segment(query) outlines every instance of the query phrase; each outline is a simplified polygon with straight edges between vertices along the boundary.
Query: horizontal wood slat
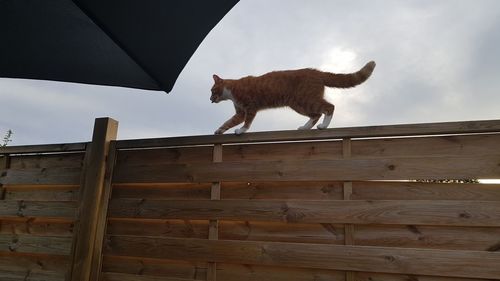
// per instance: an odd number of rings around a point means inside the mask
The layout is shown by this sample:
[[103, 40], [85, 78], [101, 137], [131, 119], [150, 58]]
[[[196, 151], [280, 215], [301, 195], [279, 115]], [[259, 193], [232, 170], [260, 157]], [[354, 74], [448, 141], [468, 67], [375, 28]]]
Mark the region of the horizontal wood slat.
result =
[[[287, 242], [307, 243], [344, 244], [344, 229], [343, 225], [326, 224], [302, 224], [298, 223], [290, 224], [279, 222], [237, 221], [219, 221], [219, 239], [226, 240], [278, 241]], [[117, 235], [154, 236], [188, 238], [198, 238], [202, 239], [208, 237], [208, 220], [150, 220], [128, 219], [110, 219], [108, 222], [108, 234]]]
[[69, 260], [67, 256], [61, 255], [52, 255], [37, 253], [29, 253], [7, 252], [0, 251], [0, 268], [8, 268], [19, 271], [24, 269], [33, 271], [38, 270], [44, 270], [65, 273], [69, 266]]
[[118, 153], [117, 158], [116, 166], [119, 167], [128, 165], [129, 163], [155, 165], [161, 164], [188, 163], [212, 163], [212, 154], [213, 146], [200, 146], [198, 147], [182, 147], [172, 148], [150, 149], [128, 150], [123, 150]]
[[78, 184], [80, 180], [81, 168], [33, 168], [29, 169], [14, 169], [0, 170], [0, 184], [19, 184], [28, 185], [32, 184], [53, 185], [74, 185]]
[[298, 159], [307, 160], [319, 160], [342, 159], [342, 145], [340, 141], [319, 141], [317, 142], [277, 143], [267, 144], [225, 145], [223, 153], [224, 162], [240, 162], [266, 160], [266, 161], [281, 160], [294, 160]]
[[84, 152], [79, 153], [67, 153], [47, 154], [25, 155], [15, 155], [11, 157], [10, 168], [15, 169], [43, 168], [64, 168], [81, 168], [83, 165]]
[[297, 268], [270, 266], [265, 266], [245, 264], [230, 264], [218, 263], [217, 280], [222, 281], [317, 281], [315, 280], [322, 281], [345, 281], [345, 273], [341, 271], [309, 268]]
[[380, 158], [403, 157], [464, 157], [486, 155], [499, 155], [498, 143], [500, 143], [500, 134], [485, 134], [483, 135], [470, 135], [448, 136], [398, 138], [392, 138], [361, 140], [353, 140], [351, 143], [351, 158]]
[[[461, 200], [500, 201], [500, 184], [473, 184], [451, 183], [433, 183], [401, 181], [397, 182], [389, 181], [354, 181], [353, 186], [352, 200]], [[221, 199], [278, 199], [325, 200], [339, 200], [343, 199], [342, 183], [333, 181], [309, 181], [253, 182], [222, 182]], [[113, 198], [170, 199], [210, 199], [210, 183], [164, 183], [162, 184], [115, 184], [113, 188]]]
[[485, 156], [476, 158], [406, 158], [384, 159], [355, 159], [333, 160], [289, 161], [264, 161], [233, 163], [226, 162], [207, 164], [180, 164], [130, 167], [126, 169], [115, 169], [114, 183], [195, 182], [241, 181], [281, 181], [342, 180], [346, 181], [357, 180], [405, 180], [409, 179], [476, 178], [497, 178], [500, 174], [500, 156]]
[[264, 142], [312, 140], [377, 137], [396, 136], [430, 135], [481, 133], [500, 132], [500, 120], [483, 120], [477, 121], [449, 122], [393, 125], [358, 127], [338, 128], [323, 130], [298, 130], [248, 133], [241, 135], [228, 134], [224, 135], [212, 135], [146, 139], [124, 140], [117, 141], [117, 148], [120, 149], [132, 148], [180, 146], [195, 145]]
[[354, 244], [364, 246], [398, 247], [411, 248], [427, 248], [457, 250], [470, 250], [500, 252], [500, 228], [488, 227], [455, 227], [403, 225], [355, 225]]
[[102, 270], [103, 272], [124, 273], [134, 275], [140, 275], [159, 276], [184, 279], [206, 280], [207, 276], [207, 262], [196, 262], [173, 260], [129, 257], [105, 255], [103, 259], [103, 265]]
[[44, 236], [22, 235], [14, 234], [16, 235], [8, 235], [0, 234], [0, 251], [11, 252], [34, 253], [38, 253], [62, 255], [69, 255], [71, 247], [72, 239], [71, 237], [62, 237]]
[[[500, 134], [491, 134], [487, 135], [474, 135], [423, 137], [411, 138], [370, 139], [352, 140], [351, 158], [361, 158], [359, 159], [374, 158], [415, 157], [423, 157], [427, 156], [438, 157], [467, 157], [472, 156], [500, 154], [497, 144], [500, 143]], [[276, 143], [266, 144], [254, 144], [226, 145], [224, 149], [224, 162], [239, 162], [264, 160], [269, 161], [279, 160], [283, 161], [300, 159], [303, 160], [333, 160], [342, 158], [342, 145], [341, 141], [317, 141], [313, 142]]]
[[5, 188], [4, 198], [6, 200], [26, 200], [49, 201], [73, 201], [78, 199], [78, 186], [74, 185], [8, 185], [3, 187]]
[[112, 196], [114, 198], [133, 198], [156, 199], [210, 199], [211, 183], [165, 183], [161, 184], [114, 184]]
[[137, 275], [118, 273], [105, 272], [103, 273], [102, 274], [102, 280], [105, 281], [193, 281], [196, 279], [188, 279], [171, 277], [159, 276]]
[[28, 218], [22, 217], [20, 218], [0, 219], [0, 234], [25, 234], [53, 236], [67, 237], [71, 237], [73, 234], [73, 221], [70, 219], [58, 219], [36, 218]]
[[198, 261], [223, 262], [249, 264], [271, 265], [342, 270], [429, 275], [456, 277], [489, 278], [498, 278], [500, 274], [500, 253], [473, 251], [461, 251], [393, 248], [358, 246], [324, 245], [314, 244], [213, 240], [116, 236], [109, 236], [105, 249], [106, 254], [115, 255], [175, 259]]
[[221, 197], [223, 199], [279, 199], [284, 200], [289, 199], [314, 200], [341, 200], [343, 196], [342, 182], [334, 182], [330, 181], [322, 182], [315, 181], [311, 182], [302, 182], [294, 181], [292, 182], [222, 182]]
[[5, 281], [65, 281], [65, 274], [59, 273], [60, 272], [42, 271], [36, 270], [32, 271], [28, 270], [18, 270], [4, 269], [0, 265], [0, 280]]
[[11, 200], [0, 200], [0, 217], [53, 217], [70, 218], [74, 218], [76, 210], [77, 204], [75, 201], [27, 201], [19, 200], [21, 201]]
[[414, 275], [391, 274], [377, 273], [361, 272], [357, 272], [355, 281], [414, 281], [412, 280], [419, 281], [488, 281], [484, 279], [470, 278], [465, 278], [443, 277], [434, 276]]
[[408, 224], [441, 225], [474, 226], [500, 226], [500, 203], [493, 201], [432, 201], [428, 200], [402, 201], [387, 200], [373, 201], [352, 200], [348, 201], [320, 201], [236, 200], [153, 200], [131, 199], [116, 199], [110, 201], [109, 212], [110, 217], [121, 218], [200, 219], [278, 221], [288, 222], [325, 223], [380, 224]]
[[414, 182], [402, 181], [404, 182], [360, 181], [362, 182], [353, 182], [353, 192], [351, 196], [351, 200], [463, 200], [500, 201], [500, 184], [474, 184], [452, 183], [436, 183]]

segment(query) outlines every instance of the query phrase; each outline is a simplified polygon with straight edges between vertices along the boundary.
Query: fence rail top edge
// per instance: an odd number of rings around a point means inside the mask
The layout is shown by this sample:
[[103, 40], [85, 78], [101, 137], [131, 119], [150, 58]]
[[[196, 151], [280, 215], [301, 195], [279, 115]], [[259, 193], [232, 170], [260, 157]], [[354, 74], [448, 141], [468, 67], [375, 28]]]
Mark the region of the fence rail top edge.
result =
[[74, 152], [85, 151], [88, 142], [78, 142], [76, 143], [70, 143], [48, 144], [30, 145], [8, 146], [4, 147], [0, 147], [0, 156], [3, 154], [29, 154], [46, 153], [69, 152]]
[[[457, 134], [496, 133], [500, 133], [500, 120], [479, 120], [475, 121], [465, 121], [387, 125], [366, 126], [354, 127], [342, 127], [323, 130], [295, 130], [273, 131], [247, 133], [240, 135], [231, 134], [217, 135], [206, 135], [137, 139], [119, 140], [115, 141], [117, 149], [129, 149], [197, 145], [228, 144], [246, 143], [269, 142], [319, 140], [351, 138], [399, 137], [412, 136], [423, 136]], [[25, 154], [71, 152], [85, 151], [88, 142], [76, 142], [70, 143], [27, 145], [0, 147], [0, 156], [4, 154]]]
[[449, 122], [408, 124], [348, 127], [333, 128], [324, 130], [295, 130], [275, 131], [248, 133], [237, 135], [233, 134], [186, 136], [162, 138], [120, 140], [116, 141], [116, 149], [123, 149], [146, 148], [178, 146], [224, 144], [290, 141], [319, 140], [351, 138], [392, 137], [439, 135], [479, 133], [491, 133], [500, 132], [500, 120], [480, 120], [476, 121], [465, 121]]

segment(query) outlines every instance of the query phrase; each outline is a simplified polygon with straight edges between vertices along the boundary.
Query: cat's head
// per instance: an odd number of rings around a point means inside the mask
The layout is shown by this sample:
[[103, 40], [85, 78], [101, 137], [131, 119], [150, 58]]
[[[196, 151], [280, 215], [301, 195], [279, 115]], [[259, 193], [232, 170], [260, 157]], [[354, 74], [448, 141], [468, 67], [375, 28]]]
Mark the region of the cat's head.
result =
[[211, 95], [210, 99], [212, 103], [217, 103], [225, 99], [223, 98], [224, 88], [224, 80], [219, 77], [218, 75], [214, 74], [213, 77], [214, 80], [214, 84], [211, 89]]

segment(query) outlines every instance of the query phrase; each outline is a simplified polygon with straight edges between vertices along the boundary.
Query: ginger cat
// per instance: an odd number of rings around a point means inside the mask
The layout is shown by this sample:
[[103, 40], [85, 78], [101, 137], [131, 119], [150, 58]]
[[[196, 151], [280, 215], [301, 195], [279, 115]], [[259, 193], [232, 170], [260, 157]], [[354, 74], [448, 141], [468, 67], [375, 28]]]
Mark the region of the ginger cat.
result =
[[325, 72], [314, 69], [305, 69], [271, 72], [258, 77], [248, 76], [237, 80], [231, 79], [221, 79], [218, 75], [213, 75], [214, 83], [210, 100], [214, 103], [230, 99], [234, 104], [236, 113], [215, 131], [215, 134], [222, 134], [229, 129], [243, 122], [245, 124], [240, 128], [235, 130], [235, 134], [242, 134], [248, 130], [258, 111], [263, 109], [289, 106], [297, 112], [310, 118], [299, 130], [311, 129], [318, 121], [323, 113], [325, 118], [316, 128], [325, 130], [330, 124], [335, 107], [324, 99], [324, 87], [349, 88], [361, 84], [369, 78], [376, 65], [374, 61], [370, 61], [363, 68], [356, 72], [348, 74], [337, 74]]

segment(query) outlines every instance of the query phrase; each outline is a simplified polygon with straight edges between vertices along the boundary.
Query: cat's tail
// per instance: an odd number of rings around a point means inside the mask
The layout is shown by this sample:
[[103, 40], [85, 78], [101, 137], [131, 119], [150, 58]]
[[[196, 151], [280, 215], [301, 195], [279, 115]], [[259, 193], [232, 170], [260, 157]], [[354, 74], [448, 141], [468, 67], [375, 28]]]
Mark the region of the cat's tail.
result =
[[375, 61], [369, 61], [363, 68], [356, 72], [347, 74], [338, 74], [334, 73], [322, 72], [322, 76], [325, 86], [329, 87], [342, 88], [348, 88], [356, 86], [366, 81], [371, 75], [376, 65]]

